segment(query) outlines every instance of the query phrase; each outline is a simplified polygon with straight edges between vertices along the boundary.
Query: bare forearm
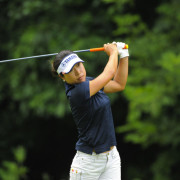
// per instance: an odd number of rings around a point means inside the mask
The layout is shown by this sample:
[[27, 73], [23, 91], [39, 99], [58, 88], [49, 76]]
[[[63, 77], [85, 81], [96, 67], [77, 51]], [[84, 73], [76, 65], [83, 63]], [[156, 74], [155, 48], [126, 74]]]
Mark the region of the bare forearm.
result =
[[125, 88], [128, 76], [128, 57], [127, 57], [120, 59], [120, 61], [115, 75], [113, 80], [117, 82], [117, 83], [121, 85], [121, 87]]
[[105, 67], [103, 72], [109, 74], [109, 73], [112, 74], [112, 79], [117, 71], [118, 60], [118, 56], [116, 52], [114, 53], [113, 54], [109, 56], [109, 60], [106, 66]]
[[124, 90], [124, 89], [126, 85], [128, 74], [128, 60], [129, 54], [128, 49], [123, 49], [123, 48], [125, 44], [126, 43], [118, 42], [114, 44], [117, 45], [118, 51], [118, 53], [121, 58], [116, 71], [114, 77], [114, 79], [108, 82], [104, 88], [104, 92], [107, 93], [111, 93], [118, 92]]

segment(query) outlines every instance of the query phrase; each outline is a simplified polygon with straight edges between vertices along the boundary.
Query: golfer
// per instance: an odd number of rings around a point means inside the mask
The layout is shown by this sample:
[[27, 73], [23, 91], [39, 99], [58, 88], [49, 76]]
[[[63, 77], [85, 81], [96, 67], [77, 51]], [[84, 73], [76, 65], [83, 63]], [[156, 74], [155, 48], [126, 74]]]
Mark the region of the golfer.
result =
[[[128, 55], [129, 57], [128, 49], [123, 49], [125, 44], [121, 42], [113, 42], [113, 43], [104, 44], [105, 51], [108, 56], [108, 61], [102, 73], [95, 78], [87, 77], [85, 68], [83, 64], [84, 61], [79, 58], [78, 55], [69, 50], [61, 51], [55, 58], [53, 62], [53, 71], [64, 81], [65, 85], [66, 95], [69, 101], [73, 117], [79, 134], [76, 146], [77, 151], [72, 163], [70, 171], [70, 180], [121, 180], [121, 165], [120, 156], [116, 147], [116, 140], [110, 101], [106, 93], [112, 93], [124, 90], [126, 84], [128, 73]], [[121, 59], [118, 61], [118, 53]]]

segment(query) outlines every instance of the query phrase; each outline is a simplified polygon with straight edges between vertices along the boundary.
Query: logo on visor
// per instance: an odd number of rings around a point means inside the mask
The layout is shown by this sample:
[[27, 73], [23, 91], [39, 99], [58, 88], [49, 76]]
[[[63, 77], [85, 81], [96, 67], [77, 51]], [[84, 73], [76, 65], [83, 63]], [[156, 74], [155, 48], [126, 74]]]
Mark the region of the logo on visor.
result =
[[[65, 68], [69, 65], [69, 68], [73, 68], [71, 67], [77, 62], [85, 62], [83, 61], [75, 54], [70, 54], [70, 55], [64, 58], [60, 64], [57, 70], [58, 74], [61, 74], [59, 73], [67, 71], [69, 70]], [[73, 60], [74, 58], [74, 62], [73, 62], [69, 64], [70, 61]]]
[[71, 55], [65, 58], [61, 64], [61, 65], [63, 68], [67, 66], [67, 63], [73, 59], [77, 58], [78, 56], [74, 54]]
[[67, 64], [67, 62], [64, 62], [60, 65], [63, 67], [65, 67]]

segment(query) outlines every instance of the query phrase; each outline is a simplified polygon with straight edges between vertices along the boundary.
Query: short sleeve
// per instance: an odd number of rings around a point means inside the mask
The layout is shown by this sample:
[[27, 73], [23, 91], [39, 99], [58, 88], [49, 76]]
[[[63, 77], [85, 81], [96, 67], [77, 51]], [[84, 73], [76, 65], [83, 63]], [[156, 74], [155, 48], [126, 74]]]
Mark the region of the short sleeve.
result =
[[72, 91], [71, 92], [71, 97], [70, 99], [71, 103], [78, 105], [82, 105], [83, 102], [87, 101], [90, 97], [89, 85], [89, 81], [86, 81], [79, 84], [76, 84]]

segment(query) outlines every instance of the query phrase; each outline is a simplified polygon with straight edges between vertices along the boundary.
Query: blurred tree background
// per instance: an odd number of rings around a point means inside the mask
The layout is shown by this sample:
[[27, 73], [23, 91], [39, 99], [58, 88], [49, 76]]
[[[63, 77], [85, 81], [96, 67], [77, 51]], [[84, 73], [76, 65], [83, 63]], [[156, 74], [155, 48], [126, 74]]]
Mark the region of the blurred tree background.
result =
[[[180, 36], [179, 32], [180, 26], [180, 0], [172, 0], [147, 1], [139, 0], [94, 0], [90, 1], [80, 0], [38, 0], [34, 1], [28, 0], [21, 1], [17, 0], [10, 1], [0, 0], [0, 60], [58, 52], [65, 49], [76, 50], [103, 46], [104, 42], [121, 41], [129, 44], [130, 57], [129, 75], [126, 88], [123, 92], [110, 95], [115, 126], [117, 134], [118, 148], [120, 152], [122, 163], [122, 180], [178, 180], [180, 176], [179, 168], [180, 164], [180, 87], [180, 42]], [[34, 180], [67, 180], [72, 159], [75, 153], [75, 145], [77, 138], [76, 128], [72, 118], [62, 82], [52, 76], [50, 61], [54, 57], [0, 63], [0, 179], [7, 180], [29, 179]], [[102, 71], [107, 61], [107, 56], [104, 52], [88, 53], [79, 54], [84, 61], [88, 76], [95, 76]]]

